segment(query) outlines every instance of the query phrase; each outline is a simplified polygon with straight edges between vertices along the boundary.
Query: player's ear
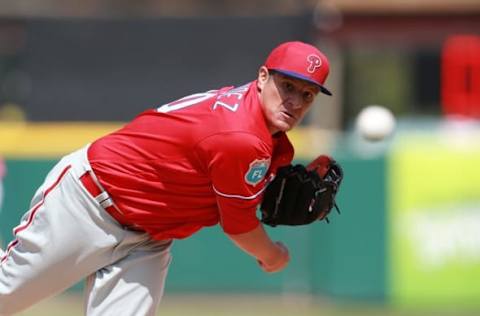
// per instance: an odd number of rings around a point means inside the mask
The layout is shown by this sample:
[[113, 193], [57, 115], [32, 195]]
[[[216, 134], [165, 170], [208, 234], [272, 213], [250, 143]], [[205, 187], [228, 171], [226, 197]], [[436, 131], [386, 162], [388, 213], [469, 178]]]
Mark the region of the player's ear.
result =
[[269, 73], [268, 69], [265, 66], [261, 66], [258, 71], [257, 83], [257, 87], [258, 91], [262, 91], [265, 85], [269, 78]]

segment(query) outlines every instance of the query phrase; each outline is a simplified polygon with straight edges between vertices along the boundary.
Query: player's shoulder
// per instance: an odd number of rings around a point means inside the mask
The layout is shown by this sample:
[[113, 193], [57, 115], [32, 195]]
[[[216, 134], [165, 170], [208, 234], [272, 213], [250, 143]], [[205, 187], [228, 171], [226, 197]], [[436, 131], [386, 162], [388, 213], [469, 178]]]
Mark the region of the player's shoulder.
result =
[[249, 153], [253, 153], [258, 154], [258, 153], [271, 154], [273, 147], [271, 136], [264, 137], [245, 131], [222, 131], [208, 136], [199, 142], [199, 147], [207, 151], [211, 151], [222, 152], [233, 157], [239, 157]]
[[203, 140], [207, 141], [217, 142], [227, 146], [236, 147], [240, 147], [260, 145], [264, 144], [268, 146], [272, 146], [272, 137], [269, 135], [262, 135], [256, 134], [250, 131], [244, 130], [229, 130], [225, 131], [219, 131], [210, 135]]

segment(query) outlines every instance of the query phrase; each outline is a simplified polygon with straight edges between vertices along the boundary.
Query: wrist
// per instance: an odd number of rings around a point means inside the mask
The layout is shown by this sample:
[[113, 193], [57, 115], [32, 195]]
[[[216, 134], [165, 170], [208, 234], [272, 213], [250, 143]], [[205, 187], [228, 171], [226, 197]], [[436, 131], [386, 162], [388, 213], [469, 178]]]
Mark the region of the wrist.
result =
[[284, 250], [276, 243], [272, 243], [270, 248], [269, 246], [269, 248], [261, 258], [257, 259], [265, 265], [270, 266], [277, 264], [276, 263], [282, 258]]

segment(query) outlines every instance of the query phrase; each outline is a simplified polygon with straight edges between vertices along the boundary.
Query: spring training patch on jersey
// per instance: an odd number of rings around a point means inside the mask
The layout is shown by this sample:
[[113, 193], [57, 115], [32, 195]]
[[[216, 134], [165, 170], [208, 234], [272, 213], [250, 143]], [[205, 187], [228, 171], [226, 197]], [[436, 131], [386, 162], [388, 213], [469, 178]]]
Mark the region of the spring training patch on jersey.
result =
[[246, 183], [247, 183], [254, 186], [258, 184], [266, 175], [269, 168], [270, 163], [270, 159], [257, 159], [250, 163], [250, 165], [249, 169], [245, 175], [245, 179]]

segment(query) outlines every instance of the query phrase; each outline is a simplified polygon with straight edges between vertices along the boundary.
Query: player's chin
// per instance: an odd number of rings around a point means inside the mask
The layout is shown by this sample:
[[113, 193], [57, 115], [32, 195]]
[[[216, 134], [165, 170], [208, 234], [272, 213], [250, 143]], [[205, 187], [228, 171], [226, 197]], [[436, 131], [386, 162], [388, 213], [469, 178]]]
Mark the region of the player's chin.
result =
[[281, 112], [280, 113], [276, 113], [276, 115], [272, 115], [270, 118], [270, 124], [272, 128], [278, 131], [285, 132], [286, 132], [290, 130], [296, 126], [297, 122], [297, 121], [293, 116], [287, 115]]

